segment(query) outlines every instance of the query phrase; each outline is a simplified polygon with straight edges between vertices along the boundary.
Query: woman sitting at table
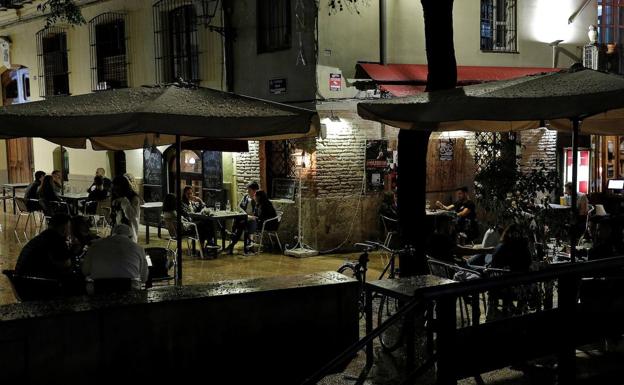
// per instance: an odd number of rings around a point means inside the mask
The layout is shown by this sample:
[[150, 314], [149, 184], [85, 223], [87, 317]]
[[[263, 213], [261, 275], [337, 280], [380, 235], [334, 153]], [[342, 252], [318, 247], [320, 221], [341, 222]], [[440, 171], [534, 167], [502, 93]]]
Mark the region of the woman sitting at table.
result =
[[128, 179], [123, 176], [116, 176], [112, 182], [111, 205], [111, 217], [112, 225], [126, 224], [132, 229], [133, 233], [132, 240], [137, 242], [138, 238], [139, 225], [140, 205], [141, 200], [135, 191], [131, 187]]
[[254, 198], [256, 205], [257, 216], [254, 218], [257, 222], [258, 229], [262, 229], [264, 224], [264, 230], [269, 231], [276, 231], [279, 226], [279, 222], [276, 220], [268, 221], [276, 217], [277, 217], [277, 213], [266, 192], [262, 190], [258, 190], [255, 195]]
[[[211, 243], [214, 237], [214, 229], [211, 220], [199, 220], [190, 218], [183, 210], [182, 217], [183, 236], [190, 235], [195, 237], [195, 225], [197, 228], [197, 234], [199, 238], [200, 247], [205, 247], [206, 242]], [[163, 202], [162, 213], [163, 220], [170, 223], [170, 226], [177, 226], [177, 215], [176, 206], [177, 200], [175, 194], [167, 194], [165, 197]], [[184, 200], [183, 198], [182, 206], [184, 211]]]
[[59, 203], [63, 201], [61, 197], [56, 193], [54, 184], [54, 180], [52, 175], [46, 175], [43, 179], [41, 185], [38, 190], [39, 202], [46, 216], [51, 216], [57, 211], [60, 206]]
[[468, 261], [468, 266], [477, 269], [482, 269], [485, 267], [508, 269], [513, 272], [521, 272], [529, 270], [532, 260], [531, 254], [528, 246], [529, 242], [526, 236], [522, 235], [522, 230], [518, 224], [511, 224], [504, 230], [499, 243], [492, 254], [481, 254], [471, 257]]

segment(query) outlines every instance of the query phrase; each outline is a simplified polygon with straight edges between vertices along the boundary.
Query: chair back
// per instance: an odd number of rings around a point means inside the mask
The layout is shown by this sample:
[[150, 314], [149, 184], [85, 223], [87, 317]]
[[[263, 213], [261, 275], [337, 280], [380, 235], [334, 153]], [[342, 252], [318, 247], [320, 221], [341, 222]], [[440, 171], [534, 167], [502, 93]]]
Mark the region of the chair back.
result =
[[111, 199], [109, 196], [108, 198], [101, 200], [97, 201], [96, 211], [96, 215], [100, 216], [107, 217], [110, 215], [111, 209]]
[[170, 237], [176, 239], [177, 239], [177, 221], [171, 218], [167, 218], [163, 217], [163, 220], [165, 227], [169, 233]]
[[164, 278], [168, 279], [173, 277], [169, 276], [169, 271], [173, 264], [173, 252], [163, 247], [152, 247], [148, 248], [145, 248], [145, 252], [150, 258], [152, 266], [149, 267], [149, 277], [148, 281], [152, 280], [156, 280]]
[[386, 216], [382, 215], [380, 215], [384, 229], [385, 233], [392, 232], [393, 232], [397, 231], [398, 227], [398, 220], [390, 218]]
[[16, 273], [15, 270], [3, 270], [2, 272], [9, 280], [12, 291], [16, 299], [20, 302], [26, 301], [43, 300], [54, 298], [62, 295], [62, 286], [60, 281], [52, 279], [28, 276], [21, 276]]
[[24, 198], [20, 197], [14, 197], [14, 200], [18, 209], [20, 213], [26, 213], [29, 211], [28, 208], [28, 203], [27, 205], [28, 200]]
[[122, 293], [129, 292], [132, 288], [132, 279], [128, 278], [107, 278], [105, 279], [95, 279], [93, 282], [93, 294], [97, 295], [101, 295]]
[[427, 259], [427, 263], [431, 274], [440, 277], [449, 279], [453, 279], [456, 271], [455, 266], [429, 257]]

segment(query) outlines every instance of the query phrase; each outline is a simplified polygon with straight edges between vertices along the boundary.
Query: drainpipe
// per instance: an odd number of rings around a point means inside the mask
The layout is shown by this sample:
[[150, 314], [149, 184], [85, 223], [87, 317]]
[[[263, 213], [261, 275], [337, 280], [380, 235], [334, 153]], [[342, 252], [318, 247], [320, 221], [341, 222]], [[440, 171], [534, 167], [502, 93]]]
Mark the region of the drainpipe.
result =
[[231, 0], [223, 0], [222, 6], [223, 16], [223, 25], [224, 47], [224, 54], [226, 78], [226, 90], [229, 92], [234, 92], [234, 48], [233, 46], [234, 34], [232, 26], [232, 17], [233, 9]]
[[387, 64], [387, 54], [386, 50], [387, 32], [387, 25], [386, 18], [387, 20], [386, 9], [386, 0], [379, 0], [379, 62], [383, 65]]

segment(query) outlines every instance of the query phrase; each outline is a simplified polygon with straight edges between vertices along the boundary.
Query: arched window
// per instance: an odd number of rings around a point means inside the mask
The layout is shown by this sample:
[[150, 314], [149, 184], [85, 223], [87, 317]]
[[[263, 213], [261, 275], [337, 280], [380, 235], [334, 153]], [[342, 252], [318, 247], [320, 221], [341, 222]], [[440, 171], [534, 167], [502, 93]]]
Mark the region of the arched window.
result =
[[68, 177], [70, 170], [69, 156], [68, 152], [65, 148], [58, 146], [53, 151], [53, 164], [54, 170], [58, 170], [62, 172], [62, 176], [64, 181], [68, 181]]
[[127, 30], [126, 15], [122, 13], [107, 12], [97, 16], [89, 21], [90, 54], [91, 58], [91, 69], [92, 91], [124, 88], [128, 87], [128, 65], [127, 45], [128, 37]]

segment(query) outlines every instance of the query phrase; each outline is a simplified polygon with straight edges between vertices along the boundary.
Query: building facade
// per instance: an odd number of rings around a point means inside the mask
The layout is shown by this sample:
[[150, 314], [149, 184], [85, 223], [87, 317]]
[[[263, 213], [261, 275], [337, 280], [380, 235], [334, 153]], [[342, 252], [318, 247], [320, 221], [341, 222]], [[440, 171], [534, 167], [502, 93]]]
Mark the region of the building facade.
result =
[[[359, 118], [355, 110], [358, 100], [400, 96], [422, 90], [426, 77], [424, 25], [420, 1], [362, 0], [339, 11], [330, 8], [328, 0], [162, 0], [110, 1], [80, 1], [87, 25], [45, 28], [45, 18], [37, 12], [35, 4], [0, 12], [0, 37], [9, 44], [10, 64], [3, 72], [3, 103], [33, 101], [54, 95], [79, 94], [114, 88], [175, 81], [178, 77], [202, 85], [318, 110], [324, 125], [320, 137], [294, 141], [249, 142], [249, 153], [222, 153], [223, 186], [231, 200], [238, 200], [248, 182], [256, 179], [275, 198], [285, 182], [303, 178], [302, 214], [306, 243], [321, 251], [334, 250], [364, 239], [378, 239], [383, 231], [378, 214], [383, 192], [393, 185], [391, 173], [376, 172], [367, 159], [367, 148], [394, 155], [399, 130]], [[563, 68], [580, 59], [590, 24], [597, 24], [599, 5], [597, 0], [579, 10], [577, 1], [525, 0], [465, 0], [454, 4], [454, 31], [458, 67], [474, 67], [479, 76], [465, 75], [463, 82], [477, 82], [510, 75], [509, 67], [537, 72], [554, 66]], [[430, 148], [429, 199], [448, 200], [455, 187], [471, 184], [474, 173], [475, 134], [463, 132], [433, 133]], [[48, 169], [50, 165], [65, 159], [55, 144], [34, 138], [32, 144], [10, 140], [0, 147], [0, 179], [16, 181], [38, 168]], [[96, 167], [105, 167], [110, 175], [115, 173], [117, 154], [68, 149], [68, 183], [81, 186], [89, 183]], [[552, 131], [538, 130], [519, 134], [526, 165], [536, 156], [543, 156], [556, 168], [563, 141]], [[275, 201], [284, 212], [281, 237], [287, 243], [292, 243], [299, 213], [293, 198]], [[143, 151], [125, 151], [125, 169], [136, 176], [140, 184], [143, 173]], [[440, 156], [440, 149], [454, 147], [452, 158]], [[189, 182], [200, 171], [189, 165]], [[167, 150], [160, 148], [167, 163]], [[198, 155], [185, 154], [189, 161]]]

